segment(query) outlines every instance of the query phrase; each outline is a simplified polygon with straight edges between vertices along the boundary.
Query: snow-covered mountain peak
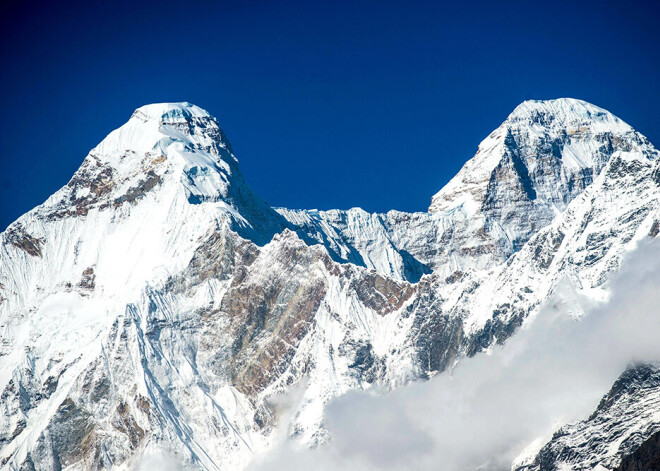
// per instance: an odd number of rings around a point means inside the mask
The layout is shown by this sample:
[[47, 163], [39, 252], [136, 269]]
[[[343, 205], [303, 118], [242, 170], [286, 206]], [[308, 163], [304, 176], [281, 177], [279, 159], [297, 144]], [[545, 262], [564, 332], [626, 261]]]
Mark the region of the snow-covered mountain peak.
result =
[[216, 119], [200, 107], [184, 102], [145, 105], [135, 110], [128, 121], [107, 135], [87, 156], [70, 181], [35, 211], [50, 220], [96, 217], [97, 213], [119, 220], [128, 217], [136, 206], [158, 207], [180, 212], [182, 207], [204, 205], [204, 218], [228, 220], [234, 229], [249, 239], [263, 243], [283, 227], [282, 218], [249, 188], [242, 175], [228, 140]]
[[647, 139], [617, 117], [603, 109], [580, 100], [562, 98], [548, 101], [527, 101], [518, 106], [500, 126], [482, 141], [474, 157], [468, 161], [455, 177], [433, 197], [429, 212], [462, 211], [467, 217], [482, 221], [483, 230], [515, 252], [534, 232], [544, 227], [593, 181], [613, 155], [623, 152], [636, 152], [655, 158], [657, 152]]
[[[637, 150], [635, 146], [649, 148], [648, 142], [629, 125], [604, 109], [581, 100], [565, 98], [550, 100], [528, 100], [517, 106], [502, 124], [481, 142], [475, 155], [448, 184], [433, 197], [429, 212], [436, 212], [463, 207], [470, 214], [478, 210], [487, 198], [488, 189], [497, 183], [495, 175], [509, 161], [514, 172], [511, 176], [523, 183], [529, 180], [532, 186], [542, 183], [549, 178], [548, 171], [556, 178], [570, 179], [577, 172], [598, 173], [613, 152], [620, 149], [626, 151]], [[534, 199], [545, 195], [529, 192]], [[547, 195], [556, 200], [557, 194]], [[511, 178], [503, 180], [510, 183]]]
[[173, 204], [173, 198], [187, 199], [191, 203], [224, 200], [228, 198], [232, 184], [245, 185], [227, 139], [215, 119], [202, 109], [188, 103], [164, 103], [143, 106], [135, 111], [127, 122], [110, 133], [88, 155], [69, 183], [47, 201], [44, 208], [52, 217], [85, 216], [92, 210], [104, 211], [113, 208], [125, 208], [136, 204], [147, 195], [164, 192], [169, 194], [167, 206]]
[[195, 118], [212, 118], [212, 116], [205, 110], [188, 102], [167, 102], [163, 103], [157, 103], [145, 105], [136, 109], [132, 115], [146, 120], [155, 120], [163, 124], [168, 124], [185, 121], [190, 121]]
[[531, 125], [535, 127], [570, 127], [576, 125], [584, 125], [593, 128], [601, 127], [605, 130], [623, 132], [633, 131], [631, 127], [626, 123], [608, 111], [585, 101], [571, 98], [561, 98], [549, 100], [528, 100], [518, 105], [505, 121], [504, 125]]
[[108, 135], [92, 152], [107, 157], [112, 161], [113, 154], [163, 151], [173, 144], [178, 144], [190, 150], [203, 151], [211, 154], [215, 160], [225, 160], [233, 163], [237, 161], [233, 155], [229, 141], [219, 125], [218, 121], [205, 110], [189, 103], [161, 103], [146, 105], [136, 109], [126, 123]]

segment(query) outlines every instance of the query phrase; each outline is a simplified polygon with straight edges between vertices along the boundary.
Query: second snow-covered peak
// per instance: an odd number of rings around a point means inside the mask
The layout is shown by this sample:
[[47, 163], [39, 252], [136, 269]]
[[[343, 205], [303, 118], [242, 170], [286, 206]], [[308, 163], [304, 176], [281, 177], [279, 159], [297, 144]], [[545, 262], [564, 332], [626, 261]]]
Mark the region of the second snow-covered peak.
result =
[[565, 210], [569, 203], [591, 184], [612, 157], [622, 153], [636, 153], [655, 159], [657, 153], [645, 138], [620, 119], [603, 109], [580, 100], [564, 98], [547, 101], [527, 101], [518, 106], [498, 128], [482, 141], [477, 152], [448, 184], [433, 197], [429, 211], [435, 213], [459, 211], [475, 223], [476, 231], [486, 239], [493, 238], [510, 253], [519, 249], [531, 236]]
[[508, 190], [522, 192], [529, 201], [538, 199], [561, 211], [570, 200], [587, 185], [616, 151], [643, 151], [651, 148], [647, 140], [626, 123], [604, 109], [577, 99], [562, 98], [553, 100], [528, 100], [519, 105], [495, 131], [482, 141], [477, 152], [448, 184], [435, 195], [429, 208], [430, 213], [461, 208], [470, 215], [482, 209], [484, 204], [492, 203], [490, 196], [497, 187], [508, 186]]

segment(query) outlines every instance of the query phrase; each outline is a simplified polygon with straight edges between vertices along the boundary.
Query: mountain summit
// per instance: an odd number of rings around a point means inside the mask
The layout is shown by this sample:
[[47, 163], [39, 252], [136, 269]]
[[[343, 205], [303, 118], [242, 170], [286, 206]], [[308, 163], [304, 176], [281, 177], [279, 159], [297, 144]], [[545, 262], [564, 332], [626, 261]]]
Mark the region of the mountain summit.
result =
[[[588, 298], [602, 299], [626, 252], [634, 249], [640, 240], [660, 234], [660, 173], [658, 153], [644, 137], [606, 111], [575, 99], [523, 102], [480, 146], [476, 154], [433, 199], [429, 212], [372, 214], [359, 209], [323, 211], [272, 209], [246, 184], [229, 143], [214, 117], [190, 103], [147, 104], [91, 151], [67, 185], [9, 226], [0, 236], [0, 411], [0, 468], [4, 469], [129, 469], [156, 452], [171, 455], [191, 469], [218, 470], [242, 469], [270, 448], [281, 429], [304, 446], [321, 445], [330, 439], [324, 425], [326, 403], [344, 393], [376, 387], [387, 389], [429, 378], [510, 338], [525, 323], [532, 322], [562, 282]], [[295, 386], [298, 393], [285, 414], [275, 398]], [[614, 464], [616, 452], [602, 445], [593, 459]], [[650, 433], [634, 435], [637, 446], [653, 431], [635, 426]], [[599, 434], [603, 443], [617, 438]]]
[[511, 250], [517, 250], [542, 226], [550, 223], [557, 213], [563, 212], [571, 201], [588, 187], [615, 152], [632, 152], [651, 153], [656, 152], [646, 139], [627, 124], [604, 109], [580, 100], [563, 98], [549, 101], [527, 101], [518, 106], [503, 123], [480, 144], [476, 154], [443, 189], [433, 196], [429, 212], [462, 210], [469, 216], [483, 217], [484, 230], [492, 234], [502, 242], [511, 244]]
[[103, 211], [111, 206], [129, 208], [138, 201], [151, 195], [160, 200], [159, 205], [177, 206], [183, 203], [183, 198], [191, 204], [210, 202], [218, 203], [216, 209], [223, 208], [232, 225], [238, 232], [259, 243], [264, 243], [284, 227], [281, 218], [258, 196], [246, 184], [228, 140], [215, 118], [204, 110], [189, 103], [163, 103], [143, 106], [135, 110], [128, 122], [108, 135], [99, 145], [92, 150], [67, 186], [45, 204], [57, 215], [87, 214], [92, 207]]

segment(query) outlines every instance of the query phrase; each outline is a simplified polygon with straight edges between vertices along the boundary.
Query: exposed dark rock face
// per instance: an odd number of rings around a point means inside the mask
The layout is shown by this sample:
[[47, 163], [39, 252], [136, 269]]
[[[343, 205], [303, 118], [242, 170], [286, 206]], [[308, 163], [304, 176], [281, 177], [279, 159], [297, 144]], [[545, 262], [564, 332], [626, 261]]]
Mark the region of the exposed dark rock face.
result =
[[89, 412], [75, 403], [71, 398], [67, 398], [60, 406], [56, 413], [54, 423], [50, 430], [50, 438], [53, 449], [57, 450], [57, 458], [62, 466], [70, 465], [82, 459], [87, 456], [90, 450], [90, 446], [93, 442], [93, 434], [95, 429], [95, 425]]
[[[547, 444], [543, 446], [532, 463], [518, 468], [518, 471], [556, 471], [562, 469], [588, 470], [599, 465], [607, 469], [638, 469], [619, 466], [634, 466], [641, 460], [652, 462], [654, 456], [658, 458], [657, 435], [660, 430], [660, 423], [650, 422], [645, 418], [660, 407], [660, 370], [657, 365], [640, 365], [629, 368], [619, 377], [610, 390], [603, 398], [594, 413], [587, 420], [561, 427]], [[647, 440], [651, 440], [645, 449], [636, 454], [635, 453]], [[620, 443], [613, 454], [610, 449], [613, 443]], [[631, 456], [626, 462], [624, 456]]]
[[410, 338], [414, 346], [421, 372], [422, 377], [427, 377], [437, 372], [443, 371], [456, 359], [465, 340], [462, 323], [459, 317], [449, 315], [443, 311], [442, 304], [444, 300], [435, 293], [431, 281], [427, 279], [418, 286], [419, 294], [412, 303], [405, 308], [403, 316], [414, 316], [413, 327], [410, 333]]
[[257, 245], [249, 241], [236, 236], [236, 234], [229, 231], [214, 230], [199, 246], [195, 251], [185, 271], [178, 276], [170, 278], [166, 289], [182, 292], [210, 279], [229, 280], [235, 275], [241, 280], [247, 275], [249, 267], [257, 258], [260, 252]]
[[550, 237], [547, 237], [541, 240], [541, 243], [537, 244], [534, 249], [534, 257], [538, 265], [538, 268], [542, 270], [547, 270], [550, 266], [556, 253], [564, 239], [565, 235], [561, 230], [552, 233]]
[[24, 228], [19, 224], [13, 224], [3, 234], [5, 242], [24, 251], [34, 257], [42, 257], [42, 250], [41, 248], [44, 242], [43, 240], [35, 237], [26, 232]]
[[656, 221], [655, 221], [652, 226], [649, 232], [649, 236], [652, 237], [656, 237], [660, 232], [660, 222]]
[[349, 362], [348, 368], [354, 372], [354, 376], [357, 381], [361, 383], [371, 384], [376, 382], [383, 377], [386, 367], [382, 359], [377, 356], [374, 352], [371, 344], [365, 341], [361, 340], [356, 341], [349, 338], [340, 345], [339, 354], [348, 358]]
[[656, 471], [660, 470], [660, 432], [656, 432], [632, 453], [624, 457], [617, 471]]
[[120, 402], [116, 409], [118, 416], [115, 416], [115, 420], [113, 420], [112, 424], [115, 429], [124, 434], [129, 438], [131, 449], [136, 449], [145, 435], [145, 431], [139, 426], [130, 412], [129, 406], [124, 402]]
[[113, 168], [105, 164], [95, 155], [90, 154], [65, 187], [66, 194], [60, 204], [53, 208], [47, 216], [48, 220], [57, 220], [65, 217], [86, 216], [91, 208], [105, 209], [111, 205], [108, 199], [116, 184]]
[[[493, 318], [487, 320], [485, 326], [479, 331], [468, 338], [466, 344], [465, 349], [467, 356], [473, 356], [478, 353], [495, 344], [502, 344], [510, 337], [511, 337], [522, 323], [527, 314], [520, 312], [510, 312], [511, 306], [506, 303], [493, 311]], [[505, 314], [502, 318], [498, 318], [498, 316]]]
[[125, 203], [134, 204], [139, 199], [145, 196], [145, 194], [151, 190], [160, 183], [161, 177], [152, 170], [149, 170], [144, 179], [139, 181], [137, 185], [129, 188], [125, 194], [120, 196], [114, 200], [113, 205], [114, 207], [118, 207]]
[[[291, 239], [291, 243], [283, 243], [275, 256], [277, 264], [266, 267], [265, 282], [263, 272], [255, 280], [249, 273], [245, 279], [238, 277], [223, 299], [220, 310], [228, 316], [230, 329], [234, 339], [231, 351], [231, 374], [233, 384], [246, 395], [253, 396], [261, 391], [285, 370], [301, 339], [313, 325], [313, 317], [327, 289], [320, 267], [322, 263], [317, 252], [312, 251], [291, 233], [285, 233], [282, 237]], [[302, 280], [296, 273], [307, 273]], [[259, 258], [253, 263], [259, 264]]]
[[350, 286], [355, 292], [359, 300], [366, 306], [373, 309], [381, 315], [385, 315], [400, 309], [403, 305], [415, 292], [415, 288], [408, 283], [397, 282], [374, 273], [366, 273], [359, 277], [352, 280]]
[[81, 288], [85, 290], [94, 290], [95, 286], [95, 276], [93, 267], [88, 267], [83, 271], [81, 279], [78, 285]]

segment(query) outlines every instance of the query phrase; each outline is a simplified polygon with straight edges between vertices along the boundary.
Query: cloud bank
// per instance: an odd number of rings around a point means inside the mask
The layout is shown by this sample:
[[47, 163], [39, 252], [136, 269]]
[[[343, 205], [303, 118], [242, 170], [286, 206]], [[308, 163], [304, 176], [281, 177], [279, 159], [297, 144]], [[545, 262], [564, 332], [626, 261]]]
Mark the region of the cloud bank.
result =
[[[431, 470], [510, 469], [512, 461], [533, 441], [544, 442], [559, 425], [585, 418], [594, 410], [602, 396], [631, 362], [660, 360], [660, 245], [659, 241], [648, 241], [630, 253], [610, 285], [610, 300], [595, 307], [575, 292], [568, 281], [562, 285], [533, 322], [516, 334], [502, 347], [463, 361], [450, 373], [443, 373], [430, 380], [380, 395], [362, 392], [349, 393], [330, 403], [327, 408], [327, 427], [332, 437], [329, 445], [313, 450], [301, 450], [289, 441], [283, 440], [252, 468], [256, 471], [303, 470], [367, 470], [400, 469]], [[573, 303], [581, 303], [586, 315], [578, 321], [568, 313], [575, 311]]]

